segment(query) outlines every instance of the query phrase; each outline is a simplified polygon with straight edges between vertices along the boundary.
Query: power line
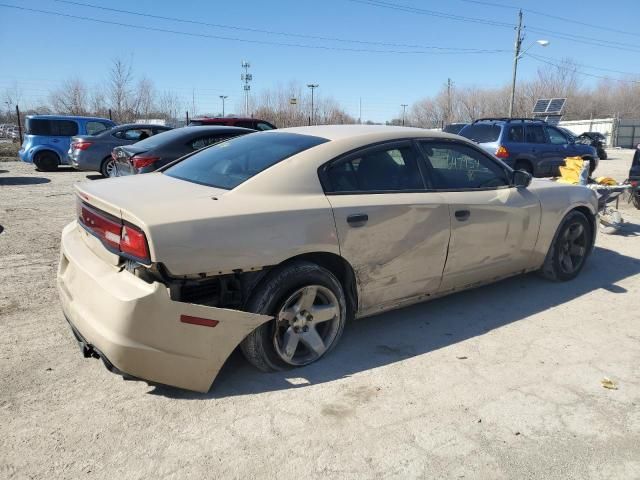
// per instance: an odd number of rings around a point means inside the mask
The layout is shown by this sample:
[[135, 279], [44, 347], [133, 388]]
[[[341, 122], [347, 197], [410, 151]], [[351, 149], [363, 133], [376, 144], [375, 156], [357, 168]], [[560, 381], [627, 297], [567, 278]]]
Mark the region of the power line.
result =
[[471, 3], [508, 9], [515, 10], [522, 9], [524, 12], [545, 17], [592, 28], [599, 30], [610, 31], [610, 32], [636, 36], [640, 37], [640, 33], [623, 30], [584, 22], [570, 18], [554, 15], [526, 8], [510, 5], [505, 5], [497, 3], [480, 0], [459, 0], [463, 2]]
[[[513, 28], [513, 24], [475, 17], [467, 17], [438, 11], [430, 10], [379, 0], [349, 0], [349, 1], [362, 4], [394, 10], [431, 16], [469, 23], [475, 23], [508, 28]], [[601, 39], [541, 28], [533, 26], [527, 26], [528, 31], [548, 34], [552, 34], [559, 38], [577, 43], [629, 51], [640, 53], [640, 45], [638, 45]], [[531, 11], [531, 13], [540, 13], [536, 12]]]
[[560, 69], [568, 71], [572, 71], [580, 75], [603, 79], [611, 80], [621, 82], [636, 84], [640, 84], [640, 81], [628, 79], [613, 78], [609, 76], [598, 75], [585, 72], [576, 69], [568, 65], [563, 65], [548, 61], [539, 56], [532, 54], [528, 53], [525, 55], [539, 62], [553, 66]]
[[[157, 15], [143, 12], [112, 8], [99, 5], [68, 0], [52, 0], [57, 2], [107, 11], [163, 20], [226, 29], [266, 34], [326, 41], [331, 41], [347, 43], [407, 48], [416, 48], [455, 51], [465, 51], [474, 52], [479, 49], [453, 47], [431, 46], [371, 41], [349, 39], [287, 32], [268, 30], [224, 24], [212, 23], [190, 19]], [[504, 52], [504, 50], [494, 50], [498, 52]]]
[[[597, 70], [610, 72], [617, 73], [630, 76], [639, 76], [640, 73], [636, 73], [605, 68], [603, 67], [599, 67], [586, 64], [578, 63], [571, 63], [574, 65], [580, 67]], [[537, 54], [535, 56], [545, 60], [550, 61], [562, 62], [562, 60], [557, 59]]]

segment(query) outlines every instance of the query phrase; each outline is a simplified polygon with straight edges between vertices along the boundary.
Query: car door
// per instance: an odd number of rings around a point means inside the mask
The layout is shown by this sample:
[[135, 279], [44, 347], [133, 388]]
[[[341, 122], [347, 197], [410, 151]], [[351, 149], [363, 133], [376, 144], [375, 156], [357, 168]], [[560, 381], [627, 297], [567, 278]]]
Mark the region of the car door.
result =
[[527, 123], [525, 126], [525, 150], [530, 156], [534, 173], [537, 174], [544, 175], [550, 173], [550, 167], [545, 162], [545, 157], [548, 153], [547, 151], [550, 146], [547, 141], [544, 129], [542, 123]]
[[536, 243], [540, 221], [540, 202], [534, 194], [525, 188], [511, 187], [511, 170], [496, 160], [473, 146], [455, 141], [421, 141], [420, 145], [425, 157], [428, 186], [440, 193], [449, 207], [451, 234], [447, 259], [439, 292], [467, 287], [511, 274], [528, 268], [532, 259], [532, 251]]
[[420, 155], [413, 141], [401, 141], [365, 148], [333, 161], [324, 167], [321, 174], [325, 191], [333, 209], [341, 254], [353, 267], [358, 280], [359, 290], [359, 311], [364, 314], [380, 311], [436, 292], [440, 284], [450, 233], [449, 211], [441, 193], [426, 192], [420, 167]]
[[50, 140], [52, 144], [59, 154], [63, 164], [69, 164], [68, 154], [69, 148], [70, 148], [71, 138], [79, 133], [79, 124], [74, 120], [52, 120], [52, 136]]
[[551, 169], [551, 174], [557, 174], [557, 170], [559, 166], [564, 165], [565, 158], [576, 155], [575, 143], [571, 143], [565, 135], [558, 129], [552, 126], [546, 126], [545, 128], [549, 142], [549, 152], [545, 156], [545, 163], [548, 163]]

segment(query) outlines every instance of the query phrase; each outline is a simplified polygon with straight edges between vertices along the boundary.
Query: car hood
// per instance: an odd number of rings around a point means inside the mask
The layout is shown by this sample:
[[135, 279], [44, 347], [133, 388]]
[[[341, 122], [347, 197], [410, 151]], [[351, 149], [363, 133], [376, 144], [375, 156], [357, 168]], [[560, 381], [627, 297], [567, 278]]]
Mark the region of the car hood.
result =
[[75, 186], [79, 196], [86, 202], [106, 212], [130, 222], [146, 230], [158, 225], [179, 222], [189, 219], [205, 218], [219, 214], [218, 200], [230, 191], [201, 185], [177, 179], [161, 173], [148, 174], [106, 179], [82, 183]]

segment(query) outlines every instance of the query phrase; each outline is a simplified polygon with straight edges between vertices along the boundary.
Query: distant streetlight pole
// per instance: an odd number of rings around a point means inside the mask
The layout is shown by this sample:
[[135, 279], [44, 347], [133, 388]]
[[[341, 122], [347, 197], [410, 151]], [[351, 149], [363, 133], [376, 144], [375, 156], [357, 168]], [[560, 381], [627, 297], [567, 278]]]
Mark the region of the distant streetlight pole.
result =
[[226, 95], [221, 95], [219, 96], [222, 101], [222, 117], [226, 116], [225, 115], [225, 99], [229, 97]]
[[244, 83], [243, 87], [245, 94], [245, 113], [248, 118], [249, 115], [249, 101], [250, 83], [253, 79], [251, 73], [249, 73], [249, 69], [251, 66], [248, 61], [243, 61], [241, 66], [245, 71], [245, 73], [241, 74], [241, 79]]
[[314, 104], [314, 92], [315, 88], [319, 87], [319, 84], [309, 84], [307, 85], [311, 90], [311, 113], [309, 121], [309, 125], [315, 125]]
[[405, 126], [405, 115], [407, 104], [401, 104], [402, 110], [403, 108], [402, 119], [402, 126]]
[[547, 40], [538, 40], [529, 45], [525, 50], [521, 50], [522, 44], [524, 37], [521, 32], [522, 30], [522, 19], [523, 15], [522, 10], [519, 10], [518, 17], [518, 24], [516, 28], [516, 36], [514, 48], [514, 54], [513, 69], [511, 91], [509, 107], [509, 118], [513, 117], [513, 113], [515, 100], [515, 94], [518, 62], [527, 51], [536, 44], [545, 47], [551, 43]]

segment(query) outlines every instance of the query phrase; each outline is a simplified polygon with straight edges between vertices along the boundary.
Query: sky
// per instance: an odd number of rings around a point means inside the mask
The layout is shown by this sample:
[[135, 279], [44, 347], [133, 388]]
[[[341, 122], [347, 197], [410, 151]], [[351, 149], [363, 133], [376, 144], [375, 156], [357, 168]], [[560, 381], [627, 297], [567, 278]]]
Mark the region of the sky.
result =
[[[315, 95], [332, 97], [357, 119], [361, 100], [363, 120], [384, 121], [400, 115], [401, 107], [436, 93], [451, 77], [454, 88], [467, 86], [498, 87], [511, 81], [517, 7], [524, 8], [525, 48], [539, 39], [550, 40], [549, 47], [532, 46], [529, 53], [544, 57], [553, 63], [569, 57], [579, 65], [583, 85], [593, 85], [600, 76], [631, 79], [630, 74], [640, 75], [640, 32], [637, 28], [640, 11], [639, 0], [600, 1], [500, 0], [323, 0], [272, 0], [266, 1], [170, 0], [80, 0], [72, 2], [57, 0], [0, 0], [0, 91], [17, 84], [26, 103], [45, 103], [49, 92], [73, 76], [93, 85], [104, 85], [112, 59], [119, 57], [132, 62], [135, 75], [150, 77], [158, 90], [174, 90], [190, 108], [194, 96], [198, 113], [220, 111], [220, 95], [227, 95], [227, 113], [242, 109], [241, 61], [251, 62], [252, 94], [292, 82], [319, 84]], [[526, 55], [519, 64], [518, 79], [532, 78], [544, 63]], [[164, 19], [100, 9], [89, 5], [170, 18]], [[43, 10], [77, 17], [59, 16], [32, 10]]]

